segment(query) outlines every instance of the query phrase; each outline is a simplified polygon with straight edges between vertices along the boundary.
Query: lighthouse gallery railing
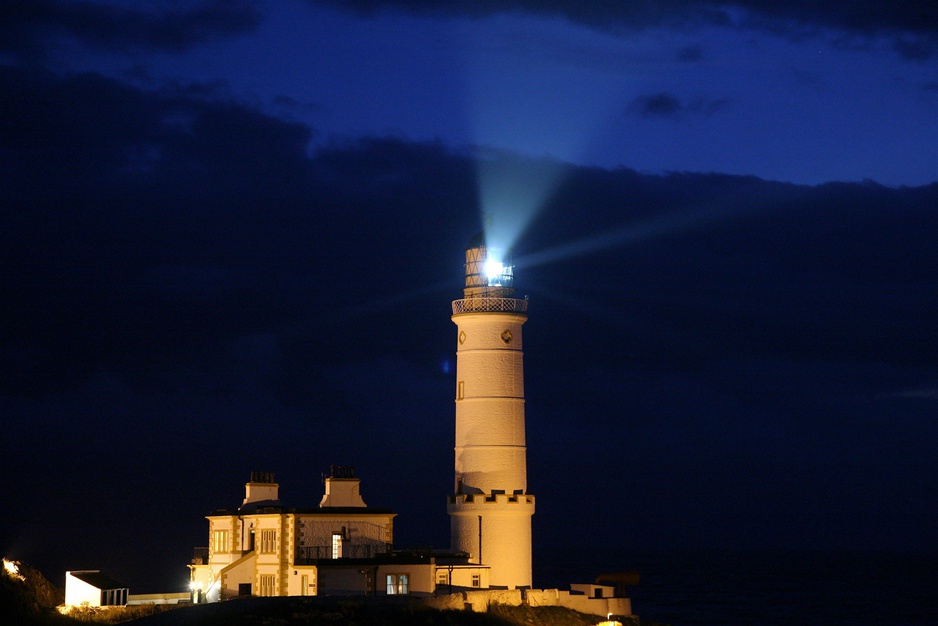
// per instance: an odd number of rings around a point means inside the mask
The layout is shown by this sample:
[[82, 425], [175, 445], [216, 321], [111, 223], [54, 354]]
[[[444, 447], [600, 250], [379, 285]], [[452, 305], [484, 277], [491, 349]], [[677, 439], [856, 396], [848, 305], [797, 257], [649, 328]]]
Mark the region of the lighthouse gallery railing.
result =
[[455, 300], [452, 304], [453, 315], [460, 314], [478, 312], [498, 312], [523, 313], [527, 311], [528, 302], [526, 299], [508, 298], [478, 297]]

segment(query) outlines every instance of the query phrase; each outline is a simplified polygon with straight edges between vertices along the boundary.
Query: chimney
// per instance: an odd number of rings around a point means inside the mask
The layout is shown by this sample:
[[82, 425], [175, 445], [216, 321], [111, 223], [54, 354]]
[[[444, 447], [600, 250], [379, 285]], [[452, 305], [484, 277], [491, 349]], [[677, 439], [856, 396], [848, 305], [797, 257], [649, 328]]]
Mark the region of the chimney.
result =
[[324, 477], [325, 493], [320, 503], [320, 508], [337, 507], [350, 507], [363, 508], [367, 507], [360, 494], [360, 479], [355, 477], [354, 466], [339, 466], [333, 465], [329, 476]]
[[252, 472], [250, 482], [246, 483], [245, 488], [245, 498], [240, 508], [242, 508], [249, 504], [257, 504], [262, 503], [276, 506], [280, 505], [278, 493], [279, 485], [275, 482], [274, 473], [270, 472]]

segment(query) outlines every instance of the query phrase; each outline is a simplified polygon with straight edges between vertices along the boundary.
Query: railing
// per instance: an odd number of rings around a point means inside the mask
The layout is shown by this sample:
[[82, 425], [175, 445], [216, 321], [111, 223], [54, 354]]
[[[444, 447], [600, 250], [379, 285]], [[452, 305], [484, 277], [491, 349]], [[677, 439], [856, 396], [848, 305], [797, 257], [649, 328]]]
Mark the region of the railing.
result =
[[526, 299], [508, 298], [478, 297], [455, 300], [452, 304], [453, 315], [460, 314], [478, 312], [498, 312], [523, 313], [527, 311], [528, 302]]
[[[297, 546], [294, 561], [294, 565], [303, 565], [314, 564], [320, 560], [327, 560], [333, 558], [332, 546], [321, 545], [317, 546]], [[378, 545], [368, 544], [344, 544], [342, 548], [343, 558], [362, 558], [367, 559], [374, 558], [379, 554], [386, 554], [390, 548], [385, 544]]]

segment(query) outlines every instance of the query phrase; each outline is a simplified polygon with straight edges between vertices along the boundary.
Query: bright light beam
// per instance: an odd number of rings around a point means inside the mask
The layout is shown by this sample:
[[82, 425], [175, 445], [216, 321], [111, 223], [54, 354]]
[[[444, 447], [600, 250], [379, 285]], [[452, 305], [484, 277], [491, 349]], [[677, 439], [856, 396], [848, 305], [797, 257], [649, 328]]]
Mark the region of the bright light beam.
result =
[[690, 212], [668, 215], [615, 229], [528, 255], [516, 261], [516, 266], [528, 268], [586, 255], [599, 250], [652, 239], [690, 229], [706, 223], [728, 218], [743, 213], [740, 209], [734, 207], [715, 210], [700, 209]]
[[482, 214], [487, 248], [504, 251], [511, 250], [541, 209], [548, 198], [569, 170], [566, 164], [549, 158], [535, 159], [509, 154], [480, 153], [476, 155], [477, 179], [480, 207]]
[[496, 279], [504, 274], [504, 265], [503, 263], [492, 258], [489, 258], [485, 264], [485, 272], [489, 281]]
[[[510, 251], [571, 169], [565, 162], [582, 162], [590, 151], [608, 140], [604, 132], [622, 116], [621, 103], [633, 90], [634, 79], [628, 68], [630, 59], [642, 59], [644, 43], [616, 36], [597, 37], [596, 30], [561, 19], [506, 13], [488, 18], [460, 20], [457, 27], [463, 41], [466, 93], [473, 143], [477, 148], [477, 187], [488, 246]], [[577, 50], [573, 59], [560, 51]]]

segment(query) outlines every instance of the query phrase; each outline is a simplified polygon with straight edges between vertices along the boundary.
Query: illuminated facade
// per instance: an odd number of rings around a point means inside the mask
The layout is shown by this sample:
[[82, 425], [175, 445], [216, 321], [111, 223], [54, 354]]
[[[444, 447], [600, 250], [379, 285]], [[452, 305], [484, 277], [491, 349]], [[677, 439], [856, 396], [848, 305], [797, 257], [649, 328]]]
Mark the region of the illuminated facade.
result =
[[489, 566], [489, 586], [513, 589], [532, 586], [531, 518], [535, 508], [534, 496], [527, 492], [522, 336], [522, 326], [526, 321], [527, 300], [514, 298], [513, 268], [488, 247], [481, 233], [469, 245], [466, 256], [463, 298], [453, 302], [453, 321], [457, 326], [457, 353], [455, 413], [455, 490], [449, 498], [448, 510], [451, 520], [451, 545], [454, 550], [469, 553], [471, 561]]
[[527, 490], [522, 328], [527, 319], [527, 300], [514, 297], [513, 268], [488, 247], [481, 233], [467, 246], [463, 298], [452, 302], [452, 320], [457, 326], [454, 492], [448, 502], [451, 530], [451, 550], [393, 550], [393, 512], [366, 507], [360, 493], [360, 483], [350, 468], [335, 468], [324, 481], [325, 493], [317, 509], [289, 509], [281, 506], [272, 474], [255, 474], [246, 486], [246, 497], [239, 509], [216, 511], [209, 515], [209, 547], [201, 549], [190, 568], [194, 601], [215, 601], [243, 595], [275, 596], [316, 595], [424, 595], [435, 608], [485, 611], [492, 603], [561, 606], [596, 615], [631, 615], [631, 603], [625, 595], [625, 584], [633, 584], [618, 574], [605, 577], [617, 587], [597, 583], [572, 585], [570, 591], [532, 589], [532, 519], [536, 500]]
[[352, 468], [333, 466], [330, 476], [324, 478], [325, 493], [318, 508], [297, 509], [283, 507], [278, 498], [279, 487], [271, 473], [254, 473], [245, 488], [246, 496], [239, 509], [214, 511], [209, 516], [209, 547], [198, 550], [192, 564], [190, 580], [195, 601], [216, 601], [238, 596], [293, 596], [329, 594], [353, 594], [410, 593], [411, 587], [432, 592], [433, 577], [432, 560], [392, 556], [394, 512], [367, 507], [360, 494], [360, 483]]
[[66, 571], [65, 582], [65, 598], [64, 605], [69, 606], [87, 606], [91, 607], [114, 606], [124, 606], [128, 604], [129, 589], [120, 583], [103, 574], [98, 570], [79, 570], [77, 571]]

